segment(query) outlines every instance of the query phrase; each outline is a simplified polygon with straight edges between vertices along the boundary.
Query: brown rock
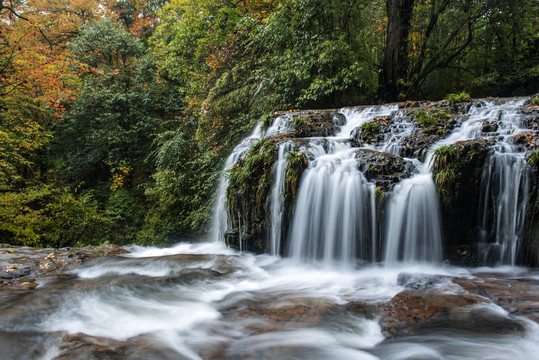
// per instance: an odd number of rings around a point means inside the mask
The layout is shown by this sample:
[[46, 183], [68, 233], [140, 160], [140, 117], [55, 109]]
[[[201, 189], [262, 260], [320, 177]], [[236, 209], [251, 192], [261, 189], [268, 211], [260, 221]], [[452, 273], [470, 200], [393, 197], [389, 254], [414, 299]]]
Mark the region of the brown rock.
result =
[[522, 331], [524, 326], [522, 321], [511, 316], [506, 316], [488, 306], [489, 300], [474, 294], [465, 293], [461, 294], [445, 293], [440, 290], [430, 290], [425, 292], [410, 290], [405, 290], [391, 299], [382, 312], [380, 323], [384, 334], [389, 337], [396, 337], [418, 335], [437, 328], [442, 329], [450, 328], [480, 332], [505, 333], [509, 331]]

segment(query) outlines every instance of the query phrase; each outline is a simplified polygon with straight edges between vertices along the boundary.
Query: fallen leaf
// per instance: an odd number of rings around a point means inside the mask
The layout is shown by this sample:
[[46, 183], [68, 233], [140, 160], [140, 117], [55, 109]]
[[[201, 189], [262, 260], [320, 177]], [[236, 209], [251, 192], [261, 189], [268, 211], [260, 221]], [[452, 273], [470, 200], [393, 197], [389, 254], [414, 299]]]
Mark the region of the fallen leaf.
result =
[[52, 259], [55, 257], [53, 252], [51, 253], [43, 259], [47, 260]]
[[4, 270], [7, 272], [10, 272], [16, 270], [18, 267], [18, 265], [13, 265], [8, 267]]

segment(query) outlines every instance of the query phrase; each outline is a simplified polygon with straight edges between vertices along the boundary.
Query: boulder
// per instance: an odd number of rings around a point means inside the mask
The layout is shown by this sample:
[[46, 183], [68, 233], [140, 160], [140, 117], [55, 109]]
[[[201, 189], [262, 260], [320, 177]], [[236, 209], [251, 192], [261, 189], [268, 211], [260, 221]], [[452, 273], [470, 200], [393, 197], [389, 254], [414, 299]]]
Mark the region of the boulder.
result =
[[402, 179], [410, 177], [414, 166], [411, 163], [404, 161], [401, 157], [382, 152], [365, 149], [357, 149], [356, 154], [358, 168], [365, 176], [368, 181], [373, 182], [381, 189], [386, 192], [390, 191], [394, 185], [401, 181]]
[[343, 125], [346, 120], [344, 115], [334, 110], [308, 110], [302, 111], [282, 113], [276, 113], [275, 116], [280, 116], [278, 123], [273, 125], [277, 127], [279, 133], [284, 133], [285, 137], [290, 138], [317, 137], [321, 137], [334, 136], [338, 130], [338, 126]]
[[387, 337], [398, 337], [425, 334], [431, 331], [451, 328], [456, 329], [476, 332], [505, 334], [511, 331], [524, 331], [525, 325], [523, 321], [505, 313], [492, 306], [487, 299], [477, 295], [465, 293], [449, 293], [436, 289], [424, 291], [412, 290], [407, 289], [394, 296], [384, 308], [381, 314], [380, 324], [383, 332]]

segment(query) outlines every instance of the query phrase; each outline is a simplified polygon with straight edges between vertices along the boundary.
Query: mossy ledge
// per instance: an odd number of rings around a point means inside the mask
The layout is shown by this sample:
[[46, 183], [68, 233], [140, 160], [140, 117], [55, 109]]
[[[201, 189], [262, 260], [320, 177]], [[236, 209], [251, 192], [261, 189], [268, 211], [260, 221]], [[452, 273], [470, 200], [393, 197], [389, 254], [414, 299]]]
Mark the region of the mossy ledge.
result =
[[276, 159], [276, 152], [275, 139], [270, 138], [259, 140], [251, 148], [228, 172], [229, 182], [227, 189], [227, 209], [229, 221], [229, 230], [225, 237], [225, 241], [228, 246], [239, 249], [261, 253], [268, 252], [267, 233], [269, 221], [268, 200], [271, 189], [273, 164]]
[[[464, 262], [469, 264], [477, 261], [475, 250], [469, 246], [476, 243], [476, 223], [479, 203], [481, 180], [484, 164], [493, 141], [482, 139], [477, 139], [457, 143], [450, 146], [442, 146], [436, 150], [432, 159], [433, 171], [433, 177], [438, 189], [442, 213], [444, 232], [446, 240], [447, 257], [454, 263]], [[466, 254], [463, 259], [462, 253]]]

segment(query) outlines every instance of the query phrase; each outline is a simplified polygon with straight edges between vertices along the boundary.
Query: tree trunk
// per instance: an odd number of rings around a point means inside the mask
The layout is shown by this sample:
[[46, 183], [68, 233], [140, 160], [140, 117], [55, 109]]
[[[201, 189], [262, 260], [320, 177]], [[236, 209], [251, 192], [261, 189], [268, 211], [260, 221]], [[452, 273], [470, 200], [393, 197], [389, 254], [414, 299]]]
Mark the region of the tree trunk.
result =
[[380, 96], [384, 101], [389, 102], [398, 100], [399, 90], [397, 84], [399, 78], [406, 82], [406, 75], [408, 67], [407, 54], [408, 37], [413, 10], [414, 0], [387, 0], [387, 6], [388, 26], [387, 31], [385, 55], [380, 78]]

